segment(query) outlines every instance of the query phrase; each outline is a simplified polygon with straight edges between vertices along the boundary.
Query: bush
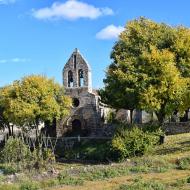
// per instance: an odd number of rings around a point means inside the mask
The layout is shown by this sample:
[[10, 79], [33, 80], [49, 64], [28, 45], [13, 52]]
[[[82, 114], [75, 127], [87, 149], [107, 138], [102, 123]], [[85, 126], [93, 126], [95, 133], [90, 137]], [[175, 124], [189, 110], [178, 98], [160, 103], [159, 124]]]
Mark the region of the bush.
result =
[[190, 177], [187, 178], [187, 183], [190, 183]]
[[59, 183], [58, 179], [53, 179], [55, 178], [46, 180], [40, 182], [40, 186], [43, 190], [44, 189], [57, 186], [59, 185]]
[[189, 157], [185, 157], [185, 158], [180, 159], [177, 161], [178, 169], [185, 170], [190, 169], [190, 158]]
[[[70, 150], [66, 150], [64, 156], [64, 158], [69, 159], [74, 159], [79, 158], [82, 160], [94, 161], [99, 162], [105, 162], [109, 156], [110, 148], [110, 140], [82, 140], [81, 142], [77, 144]], [[78, 158], [77, 156], [78, 154]]]
[[83, 171], [83, 174], [82, 172], [81, 177], [85, 179], [86, 180], [94, 181], [95, 180], [103, 180], [116, 177], [128, 174], [129, 172], [127, 168], [115, 168], [108, 167], [104, 168], [93, 168], [92, 170], [88, 171]]
[[119, 161], [121, 161], [128, 157], [135, 156], [139, 156], [144, 154], [151, 150], [155, 144], [157, 144], [159, 138], [155, 133], [147, 132], [148, 131], [145, 132], [141, 129], [135, 126], [123, 126], [125, 125], [121, 126], [117, 129], [111, 144], [111, 151], [112, 159]]
[[2, 152], [1, 153], [2, 157], [2, 161], [8, 163], [16, 163], [21, 162], [27, 158], [30, 157], [30, 152], [31, 154], [29, 147], [25, 144], [24, 144], [22, 140], [18, 138], [14, 138], [10, 137], [6, 143], [4, 148]]
[[78, 185], [83, 185], [84, 181], [81, 179], [74, 177], [69, 176], [67, 173], [68, 172], [63, 172], [58, 175], [59, 184], [64, 185], [75, 185], [73, 186]]
[[161, 173], [168, 171], [170, 169], [176, 168], [176, 165], [174, 163], [170, 163], [170, 162], [163, 158], [157, 157], [152, 158], [151, 156], [145, 156], [147, 157], [133, 159], [135, 163], [135, 166], [143, 166], [149, 168], [149, 170], [150, 170], [154, 172]]
[[166, 189], [165, 185], [162, 184], [157, 182], [152, 181], [148, 182], [141, 181], [137, 181], [130, 185], [121, 185], [119, 189], [120, 190], [164, 190]]
[[6, 175], [15, 174], [17, 171], [17, 169], [13, 166], [11, 164], [9, 165], [5, 164], [7, 165], [2, 165], [4, 164], [0, 165], [0, 170], [2, 170], [4, 175]]
[[114, 123], [118, 123], [117, 119], [116, 118], [116, 112], [112, 110], [113, 111], [109, 111], [106, 117], [107, 124], [108, 123], [113, 124]]
[[169, 185], [173, 187], [181, 187], [188, 183], [188, 178], [186, 179], [178, 179], [174, 182], [170, 184]]
[[164, 131], [162, 130], [160, 125], [156, 123], [149, 123], [147, 124], [146, 124], [142, 126], [142, 130], [145, 132], [149, 132], [154, 133], [158, 135], [164, 135]]
[[87, 141], [82, 143], [79, 148], [79, 152], [82, 153], [81, 155], [83, 159], [88, 160], [93, 160], [101, 162], [106, 160], [108, 158], [110, 149], [110, 141], [104, 140], [99, 140], [95, 141]]
[[55, 161], [55, 157], [51, 150], [46, 148], [43, 148], [39, 143], [39, 146], [32, 151], [31, 151], [29, 146], [25, 144], [23, 140], [19, 138], [15, 138], [11, 137], [12, 138], [9, 138], [4, 147], [1, 153], [1, 161], [7, 165], [3, 166], [5, 165], [0, 166], [0, 170], [1, 169], [6, 173], [14, 173], [18, 171], [26, 169], [31, 170], [34, 168], [37, 169], [46, 168], [53, 164]]
[[44, 149], [40, 146], [36, 147], [32, 153], [32, 160], [29, 161], [28, 165], [30, 168], [34, 168], [39, 170], [43, 168], [47, 168], [46, 169], [54, 163], [55, 163], [55, 156], [51, 150], [46, 148]]
[[23, 182], [25, 183], [21, 184], [19, 190], [39, 190], [40, 188], [39, 189], [39, 184], [38, 184], [34, 182]]
[[0, 190], [19, 190], [19, 187], [17, 185], [9, 184], [1, 184], [0, 186]]

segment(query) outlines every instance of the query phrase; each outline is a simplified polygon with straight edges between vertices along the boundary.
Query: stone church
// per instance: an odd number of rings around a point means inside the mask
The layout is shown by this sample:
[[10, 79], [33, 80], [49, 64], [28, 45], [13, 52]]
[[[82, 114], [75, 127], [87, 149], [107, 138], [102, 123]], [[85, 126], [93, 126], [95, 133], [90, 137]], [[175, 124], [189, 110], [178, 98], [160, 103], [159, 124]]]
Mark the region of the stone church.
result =
[[[90, 66], [81, 54], [77, 48], [74, 51], [65, 65], [63, 69], [63, 84], [65, 91], [66, 95], [71, 97], [73, 102], [70, 116], [63, 120], [62, 120], [56, 124], [56, 136], [60, 137], [65, 136], [94, 136], [101, 135], [109, 133], [109, 127], [106, 123], [106, 118], [109, 112], [114, 110], [102, 103], [101, 104], [100, 98], [96, 90], [92, 89], [92, 85], [91, 70]], [[143, 111], [134, 110], [133, 121], [135, 123], [145, 123], [151, 120], [150, 115]], [[126, 122], [130, 123], [129, 110], [124, 110], [122, 109], [117, 111], [116, 115], [116, 119]]]
[[106, 109], [100, 105], [99, 97], [96, 90], [93, 90], [92, 87], [91, 70], [90, 66], [81, 54], [78, 49], [75, 49], [68, 61], [65, 65], [63, 71], [63, 84], [66, 94], [72, 98], [73, 103], [71, 113], [69, 117], [62, 121], [57, 126], [57, 136], [63, 136], [68, 134], [70, 136], [78, 136], [76, 135], [86, 136], [93, 135], [102, 125], [102, 116]]

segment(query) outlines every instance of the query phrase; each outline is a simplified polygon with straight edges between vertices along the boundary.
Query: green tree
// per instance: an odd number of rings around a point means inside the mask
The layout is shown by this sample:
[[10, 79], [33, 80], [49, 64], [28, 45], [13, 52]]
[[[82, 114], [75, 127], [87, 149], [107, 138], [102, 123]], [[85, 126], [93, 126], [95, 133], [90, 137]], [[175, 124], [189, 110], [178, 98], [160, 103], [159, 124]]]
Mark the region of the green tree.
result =
[[43, 76], [39, 76], [31, 75], [33, 76], [28, 76], [19, 81], [14, 81], [12, 85], [7, 86], [3, 87], [0, 91], [0, 104], [3, 109], [3, 117], [11, 123], [15, 125], [20, 126], [24, 129], [28, 129], [35, 128], [38, 136], [39, 125], [43, 122], [48, 121], [52, 122], [54, 119], [58, 119], [63, 118], [69, 114], [70, 109], [71, 105], [71, 101], [69, 97], [65, 96], [64, 91], [59, 84], [55, 83], [53, 79], [49, 79]]
[[165, 117], [172, 115], [175, 110], [179, 110], [179, 108], [183, 103], [183, 96], [187, 89], [187, 84], [186, 79], [181, 77], [179, 71], [175, 65], [174, 57], [172, 53], [167, 50], [159, 50], [154, 48], [149, 52], [145, 52], [141, 57], [141, 59], [144, 64], [143, 68], [142, 66], [143, 72], [146, 76], [144, 79], [145, 84], [144, 89], [140, 88], [139, 92], [139, 107], [142, 109], [155, 112], [159, 121], [162, 123]]
[[[6, 88], [1, 88], [0, 91], [0, 128], [4, 130], [7, 128], [8, 130], [9, 135], [12, 135], [13, 133], [13, 126], [8, 116], [7, 118], [4, 114], [5, 110], [6, 110], [7, 102], [8, 101], [10, 101], [10, 98], [9, 100], [7, 95], [8, 91], [11, 91], [11, 86], [7, 86]], [[7, 96], [6, 102], [3, 96]]]
[[186, 107], [190, 106], [186, 100], [186, 106], [181, 106], [186, 96], [185, 95], [189, 88], [188, 83], [190, 72], [190, 30], [184, 27], [172, 27], [162, 23], [156, 23], [148, 19], [143, 18], [139, 18], [128, 23], [113, 48], [111, 55], [113, 62], [109, 67], [106, 74], [106, 79], [104, 80], [105, 88], [100, 90], [100, 94], [102, 97], [102, 101], [116, 108], [122, 108], [131, 110], [131, 112], [135, 109], [142, 109], [156, 113], [158, 119], [162, 124], [167, 115], [171, 115], [176, 110], [183, 112]]
[[8, 128], [9, 132], [10, 136], [11, 134], [11, 128], [8, 120], [3, 116], [4, 109], [0, 104], [0, 128], [4, 130], [7, 128]]

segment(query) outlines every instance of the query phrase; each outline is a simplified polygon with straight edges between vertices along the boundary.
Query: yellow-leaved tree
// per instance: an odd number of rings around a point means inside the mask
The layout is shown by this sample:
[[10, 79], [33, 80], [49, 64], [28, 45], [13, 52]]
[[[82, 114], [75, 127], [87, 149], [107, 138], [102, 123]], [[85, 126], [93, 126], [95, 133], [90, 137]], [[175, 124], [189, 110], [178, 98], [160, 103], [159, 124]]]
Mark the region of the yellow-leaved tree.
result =
[[57, 83], [52, 79], [48, 79], [47, 77], [38, 75], [32, 75], [22, 78], [21, 80], [15, 81], [10, 85], [4, 87], [0, 89], [0, 105], [1, 115], [6, 124], [5, 127], [8, 127], [10, 134], [11, 132], [10, 127], [10, 123], [21, 127], [28, 130], [35, 128], [38, 133], [40, 123], [48, 121], [51, 122], [55, 119], [60, 119], [65, 117], [69, 114], [71, 105], [71, 99], [64, 94], [64, 89]]
[[111, 54], [112, 62], [108, 68], [104, 81], [105, 87], [99, 91], [104, 102], [117, 109], [123, 108], [131, 110], [131, 121], [132, 119], [132, 113], [134, 109], [142, 109], [148, 111], [155, 112], [160, 123], [162, 123], [166, 117], [171, 115], [177, 111], [183, 112], [190, 107], [190, 101], [189, 97], [190, 91], [190, 86], [188, 81], [190, 80], [190, 29], [181, 26], [179, 27], [173, 27], [163, 23], [157, 23], [151, 20], [141, 17], [141, 18], [128, 22], [124, 30], [120, 35], [118, 40], [114, 46]]

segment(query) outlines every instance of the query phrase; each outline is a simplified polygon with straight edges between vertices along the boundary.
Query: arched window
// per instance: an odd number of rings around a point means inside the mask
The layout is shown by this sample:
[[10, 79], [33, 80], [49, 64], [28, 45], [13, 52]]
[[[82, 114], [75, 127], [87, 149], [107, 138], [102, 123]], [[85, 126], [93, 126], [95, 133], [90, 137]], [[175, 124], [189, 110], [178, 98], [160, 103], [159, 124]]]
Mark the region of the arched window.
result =
[[69, 71], [68, 74], [68, 87], [73, 87], [74, 86], [73, 81], [73, 75], [72, 71]]
[[84, 85], [84, 81], [83, 70], [81, 68], [78, 72], [79, 82], [79, 87], [85, 86]]

